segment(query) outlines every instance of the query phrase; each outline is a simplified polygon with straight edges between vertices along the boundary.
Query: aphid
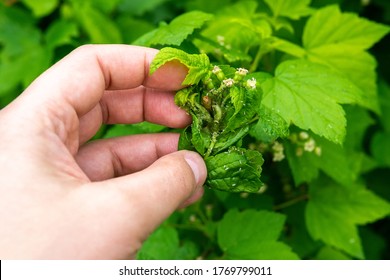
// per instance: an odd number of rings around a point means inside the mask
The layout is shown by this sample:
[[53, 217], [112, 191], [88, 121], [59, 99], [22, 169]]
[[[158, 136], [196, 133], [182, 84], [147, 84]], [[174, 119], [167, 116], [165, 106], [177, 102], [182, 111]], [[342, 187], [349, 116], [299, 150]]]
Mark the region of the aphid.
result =
[[211, 109], [212, 105], [212, 101], [210, 97], [206, 95], [202, 97], [202, 104], [209, 112]]

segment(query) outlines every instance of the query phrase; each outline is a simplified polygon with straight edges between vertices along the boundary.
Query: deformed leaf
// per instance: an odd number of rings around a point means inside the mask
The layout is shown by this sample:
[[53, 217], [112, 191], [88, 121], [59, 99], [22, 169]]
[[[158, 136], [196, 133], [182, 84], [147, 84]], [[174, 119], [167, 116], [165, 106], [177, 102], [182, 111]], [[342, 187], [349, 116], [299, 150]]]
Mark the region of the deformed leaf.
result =
[[161, 50], [155, 57], [150, 67], [150, 74], [152, 74], [160, 67], [168, 62], [176, 60], [185, 65], [189, 70], [187, 75], [185, 79], [182, 84], [185, 85], [193, 85], [198, 83], [207, 73], [210, 69], [210, 62], [208, 56], [204, 54], [189, 54], [181, 50], [173, 48], [167, 47]]
[[259, 152], [250, 150], [236, 148], [232, 148], [227, 151], [220, 153], [214, 156], [210, 156], [205, 159], [208, 172], [208, 176], [205, 185], [215, 189], [233, 192], [256, 192], [263, 185], [260, 179], [260, 175], [262, 170], [263, 158]]
[[255, 126], [251, 130], [250, 134], [258, 140], [263, 142], [270, 143], [274, 141], [278, 138], [283, 138], [288, 136], [289, 132], [288, 127], [289, 129], [289, 124], [278, 114], [275, 111], [271, 110], [264, 106], [261, 106], [259, 112], [259, 120]]
[[253, 151], [240, 148], [243, 137], [248, 134], [250, 128], [258, 118], [258, 112], [261, 102], [262, 91], [255, 78], [251, 76], [250, 80], [246, 77], [248, 70], [241, 68], [236, 69], [229, 66], [211, 65], [206, 54], [188, 54], [184, 51], [172, 48], [163, 48], [156, 56], [150, 67], [151, 74], [167, 62], [176, 60], [185, 65], [189, 70], [183, 84], [190, 86], [178, 91], [175, 96], [175, 103], [189, 113], [193, 118], [192, 124], [183, 131], [179, 140], [179, 149], [196, 150], [205, 160], [208, 171], [208, 177], [205, 185], [215, 189], [233, 192], [257, 192], [262, 184], [260, 180], [261, 168], [263, 161], [261, 154], [257, 151]]

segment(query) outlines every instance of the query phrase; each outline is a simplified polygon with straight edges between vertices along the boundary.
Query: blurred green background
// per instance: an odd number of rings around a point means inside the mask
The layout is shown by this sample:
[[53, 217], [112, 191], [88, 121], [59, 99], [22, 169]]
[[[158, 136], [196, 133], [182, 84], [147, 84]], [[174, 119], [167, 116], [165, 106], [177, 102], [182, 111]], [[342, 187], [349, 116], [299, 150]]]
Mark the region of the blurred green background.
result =
[[[132, 44], [138, 37], [155, 28], [163, 22], [168, 22], [181, 13], [195, 9], [210, 12], [214, 12], [224, 5], [238, 1], [228, 0], [209, 1], [205, 0], [185, 0], [179, 1], [169, 0], [72, 0], [2, 0], [0, 4], [0, 109], [12, 101], [32, 80], [51, 65], [78, 46], [89, 43], [115, 43]], [[344, 11], [352, 11], [375, 21], [390, 24], [390, 0], [313, 0], [311, 6], [319, 7], [333, 3], [339, 3]], [[380, 75], [390, 82], [390, 72], [386, 62], [390, 61], [390, 37], [388, 36], [375, 46], [372, 51], [378, 59]]]

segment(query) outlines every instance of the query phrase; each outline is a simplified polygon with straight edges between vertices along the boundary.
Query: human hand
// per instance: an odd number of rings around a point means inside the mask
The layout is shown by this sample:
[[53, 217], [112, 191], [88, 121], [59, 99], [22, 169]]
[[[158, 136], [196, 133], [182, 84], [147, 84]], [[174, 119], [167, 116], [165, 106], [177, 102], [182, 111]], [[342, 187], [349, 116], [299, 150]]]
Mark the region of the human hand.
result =
[[173, 104], [173, 91], [178, 89], [186, 74], [185, 67], [177, 63], [169, 63], [151, 76], [148, 75], [150, 63], [157, 51], [152, 49], [120, 45], [86, 46], [79, 48], [52, 67], [31, 84], [18, 98], [0, 112], [0, 163], [1, 167], [0, 186], [0, 259], [113, 259], [132, 258], [150, 233], [177, 208], [193, 202], [203, 194], [202, 188], [206, 175], [206, 169], [202, 159], [197, 153], [186, 151], [177, 151], [178, 134], [140, 135], [86, 142], [96, 133], [102, 123], [133, 123], [145, 120], [172, 127], [183, 127], [190, 123], [189, 116]]

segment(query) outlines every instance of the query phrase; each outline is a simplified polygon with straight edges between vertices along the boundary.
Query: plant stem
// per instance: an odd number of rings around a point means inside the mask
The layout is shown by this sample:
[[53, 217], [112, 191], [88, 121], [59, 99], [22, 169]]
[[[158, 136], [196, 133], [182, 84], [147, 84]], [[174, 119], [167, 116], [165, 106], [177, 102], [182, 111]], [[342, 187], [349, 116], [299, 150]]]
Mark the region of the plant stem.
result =
[[251, 65], [249, 71], [250, 72], [255, 72], [257, 69], [260, 61], [263, 55], [263, 50], [262, 45], [260, 45], [257, 52], [252, 64]]
[[305, 194], [298, 196], [290, 200], [274, 206], [273, 209], [274, 210], [276, 211], [281, 210], [285, 208], [287, 208], [302, 201], [307, 200], [309, 198], [308, 194]]

